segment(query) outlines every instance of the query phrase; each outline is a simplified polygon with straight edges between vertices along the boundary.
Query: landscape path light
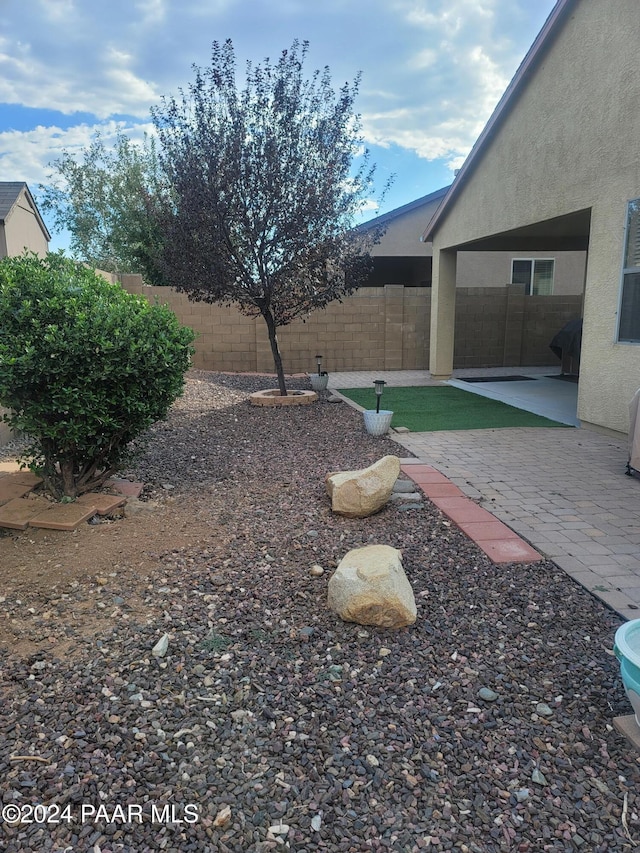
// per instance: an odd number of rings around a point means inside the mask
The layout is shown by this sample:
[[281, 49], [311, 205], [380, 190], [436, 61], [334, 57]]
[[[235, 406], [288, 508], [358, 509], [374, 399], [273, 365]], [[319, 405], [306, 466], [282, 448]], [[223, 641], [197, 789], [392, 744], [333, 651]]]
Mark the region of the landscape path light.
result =
[[381, 398], [386, 382], [383, 380], [375, 380], [374, 382], [376, 397], [376, 413], [379, 413], [380, 409], [380, 402]]
[[317, 361], [317, 365], [318, 367], [317, 372], [319, 377], [321, 374], [321, 369], [322, 355], [316, 355], [315, 357]]

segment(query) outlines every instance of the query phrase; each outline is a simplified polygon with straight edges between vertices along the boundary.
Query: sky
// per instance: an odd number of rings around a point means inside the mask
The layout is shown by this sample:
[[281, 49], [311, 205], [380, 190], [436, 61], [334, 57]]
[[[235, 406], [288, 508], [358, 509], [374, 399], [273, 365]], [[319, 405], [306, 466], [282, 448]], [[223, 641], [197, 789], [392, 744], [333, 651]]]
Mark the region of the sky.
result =
[[[193, 66], [206, 67], [210, 61], [212, 43], [233, 39], [240, 87], [244, 82], [245, 62], [275, 61], [296, 40], [309, 42], [307, 72], [329, 67], [335, 90], [362, 74], [355, 110], [360, 114], [365, 143], [377, 168], [378, 192], [391, 174], [396, 177], [380, 208], [374, 193], [362, 217], [367, 220], [449, 185], [555, 4], [555, 0], [28, 0], [0, 0], [0, 181], [26, 181], [36, 199], [54, 172], [52, 165], [63, 151], [79, 155], [98, 131], [108, 145], [119, 130], [135, 140], [152, 127], [148, 110], [165, 96], [175, 95], [194, 80]], [[50, 249], [67, 248], [68, 234], [54, 234]]]

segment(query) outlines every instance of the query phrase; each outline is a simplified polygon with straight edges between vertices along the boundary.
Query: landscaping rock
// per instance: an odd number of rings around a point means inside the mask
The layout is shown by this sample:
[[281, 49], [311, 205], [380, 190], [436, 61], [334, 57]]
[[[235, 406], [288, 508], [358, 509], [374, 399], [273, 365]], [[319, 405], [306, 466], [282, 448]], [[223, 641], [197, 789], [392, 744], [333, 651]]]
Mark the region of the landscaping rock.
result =
[[394, 484], [392, 492], [397, 493], [415, 493], [416, 485], [413, 480], [407, 479], [401, 479], [399, 478]]
[[331, 498], [333, 511], [346, 517], [363, 518], [374, 514], [382, 509], [388, 501], [400, 472], [400, 462], [397, 456], [387, 455], [367, 468], [353, 471], [329, 473], [325, 480], [327, 492]]
[[418, 492], [399, 492], [393, 491], [389, 500], [400, 503], [405, 502], [414, 502], [422, 500], [422, 495]]
[[371, 545], [349, 551], [340, 562], [328, 585], [328, 606], [344, 620], [364, 625], [373, 625], [386, 628], [399, 628], [415, 623], [417, 613], [414, 595], [401, 563], [401, 551], [386, 545]]

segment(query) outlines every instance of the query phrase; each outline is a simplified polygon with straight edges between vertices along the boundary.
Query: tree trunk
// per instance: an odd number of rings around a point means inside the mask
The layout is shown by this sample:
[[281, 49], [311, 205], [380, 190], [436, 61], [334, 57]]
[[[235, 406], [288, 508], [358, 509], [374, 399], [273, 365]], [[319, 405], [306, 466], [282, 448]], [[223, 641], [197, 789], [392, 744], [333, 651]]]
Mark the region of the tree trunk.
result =
[[66, 460], [60, 463], [60, 467], [63, 490], [63, 497], [75, 498], [77, 494], [74, 473], [74, 464], [73, 460]]
[[269, 339], [278, 381], [279, 391], [282, 396], [287, 396], [283, 367], [276, 332], [276, 327], [272, 313], [267, 309], [263, 314], [268, 329]]

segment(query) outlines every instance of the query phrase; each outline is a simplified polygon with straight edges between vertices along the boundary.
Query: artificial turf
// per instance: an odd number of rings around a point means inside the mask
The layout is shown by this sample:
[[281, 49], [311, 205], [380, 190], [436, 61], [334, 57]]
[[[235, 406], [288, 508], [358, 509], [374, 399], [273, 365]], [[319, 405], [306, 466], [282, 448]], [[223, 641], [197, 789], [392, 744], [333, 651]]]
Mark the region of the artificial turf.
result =
[[[393, 411], [392, 427], [403, 426], [414, 432], [519, 427], [568, 427], [564, 424], [452, 386], [422, 386], [418, 387], [395, 387], [385, 388], [379, 408]], [[373, 388], [355, 388], [351, 389], [339, 389], [341, 393], [366, 409], [376, 409], [376, 396]]]

